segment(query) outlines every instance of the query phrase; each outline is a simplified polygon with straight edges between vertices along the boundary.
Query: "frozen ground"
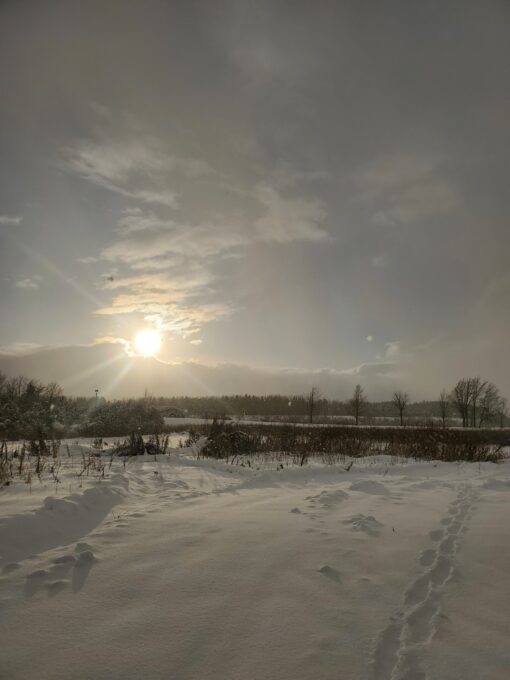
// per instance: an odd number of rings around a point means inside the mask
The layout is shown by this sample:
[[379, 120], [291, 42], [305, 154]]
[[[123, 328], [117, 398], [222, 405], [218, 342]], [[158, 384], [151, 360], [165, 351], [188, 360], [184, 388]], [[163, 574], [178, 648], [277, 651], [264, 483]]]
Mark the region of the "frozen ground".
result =
[[168, 457], [130, 459], [126, 468], [115, 460], [105, 479], [78, 478], [74, 459], [62, 470], [61, 483], [14, 484], [0, 492], [0, 680], [114, 680], [118, 679], [225, 680], [454, 680], [508, 680], [510, 665], [510, 462], [495, 464], [392, 463], [385, 459], [357, 460], [349, 471], [342, 466], [259, 471], [212, 462], [173, 452]]

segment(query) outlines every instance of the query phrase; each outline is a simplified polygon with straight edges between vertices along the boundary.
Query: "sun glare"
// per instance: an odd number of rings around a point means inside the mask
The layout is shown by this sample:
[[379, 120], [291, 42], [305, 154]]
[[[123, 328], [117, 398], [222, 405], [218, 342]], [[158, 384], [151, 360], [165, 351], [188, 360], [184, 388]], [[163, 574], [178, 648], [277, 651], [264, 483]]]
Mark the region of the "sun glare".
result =
[[152, 329], [146, 329], [138, 332], [135, 338], [135, 349], [138, 354], [149, 357], [155, 355], [161, 347], [161, 337], [160, 333]]

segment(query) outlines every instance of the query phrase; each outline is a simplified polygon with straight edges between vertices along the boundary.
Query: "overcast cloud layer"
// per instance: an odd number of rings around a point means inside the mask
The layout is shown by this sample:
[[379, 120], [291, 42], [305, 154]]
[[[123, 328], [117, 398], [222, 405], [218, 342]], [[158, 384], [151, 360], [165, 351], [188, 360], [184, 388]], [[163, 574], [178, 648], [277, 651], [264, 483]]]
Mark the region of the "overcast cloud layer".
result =
[[[312, 376], [318, 368], [358, 376], [368, 389], [401, 384], [416, 397], [431, 397], [462, 375], [483, 374], [509, 394], [510, 288], [509, 172], [510, 124], [510, 5], [506, 2], [272, 2], [48, 1], [5, 2], [0, 5], [0, 258], [2, 285], [0, 343], [7, 353], [45, 347], [94, 345], [100, 338], [129, 341], [141, 326], [152, 325], [164, 333], [163, 361], [241, 364], [262, 370], [292, 368]], [[216, 376], [213, 389], [224, 391]]]

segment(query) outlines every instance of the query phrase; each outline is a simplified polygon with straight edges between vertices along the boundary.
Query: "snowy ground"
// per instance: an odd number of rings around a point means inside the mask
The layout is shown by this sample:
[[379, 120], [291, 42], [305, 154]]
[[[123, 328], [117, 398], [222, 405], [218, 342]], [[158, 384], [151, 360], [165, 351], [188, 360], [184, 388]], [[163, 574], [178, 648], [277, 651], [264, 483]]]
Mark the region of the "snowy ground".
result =
[[14, 484], [0, 491], [0, 676], [1, 680], [114, 680], [118, 679], [225, 680], [404, 680], [508, 680], [510, 670], [510, 461], [499, 464], [392, 463], [386, 459], [358, 459], [351, 468], [313, 466], [259, 471], [200, 460], [173, 451], [168, 457], [130, 459], [126, 468], [115, 460], [105, 479], [79, 478], [70, 463], [62, 473], [62, 484]]

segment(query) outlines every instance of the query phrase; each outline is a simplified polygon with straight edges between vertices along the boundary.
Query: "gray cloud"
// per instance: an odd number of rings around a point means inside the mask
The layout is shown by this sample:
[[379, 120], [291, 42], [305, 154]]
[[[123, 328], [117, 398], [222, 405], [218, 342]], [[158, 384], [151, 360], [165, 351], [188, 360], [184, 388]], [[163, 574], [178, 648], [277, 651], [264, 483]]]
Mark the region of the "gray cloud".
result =
[[400, 154], [376, 159], [360, 172], [357, 178], [357, 183], [359, 188], [358, 199], [368, 203], [374, 210], [372, 217], [374, 224], [382, 226], [403, 225], [452, 212], [462, 204], [454, 182], [443, 174], [444, 159], [437, 155], [426, 154], [404, 155]]
[[35, 278], [26, 277], [18, 280], [14, 283], [15, 287], [23, 289], [39, 289], [39, 280]]
[[105, 283], [103, 289], [114, 290], [116, 294], [111, 305], [97, 310], [98, 315], [142, 314], [145, 320], [154, 324], [159, 330], [180, 333], [185, 337], [197, 333], [203, 324], [228, 315], [233, 311], [226, 303], [214, 304], [195, 299], [196, 295], [203, 292], [211, 280], [210, 273], [199, 265], [193, 265], [180, 273], [166, 274], [148, 274], [114, 279]]
[[161, 151], [161, 145], [156, 138], [125, 138], [115, 141], [108, 139], [103, 142], [79, 141], [63, 150], [62, 166], [72, 172], [76, 172], [86, 179], [109, 188], [111, 183], [125, 184], [138, 177], [152, 177], [156, 178], [173, 173], [182, 174], [192, 179], [213, 173], [211, 167], [203, 160], [173, 156]]
[[60, 164], [63, 169], [76, 174], [105, 189], [129, 198], [149, 204], [156, 204], [168, 207], [178, 207], [178, 198], [176, 192], [168, 188], [174, 173], [185, 177], [194, 178], [210, 174], [212, 170], [204, 161], [167, 155], [159, 149], [156, 139], [131, 139], [127, 138], [116, 142], [107, 139], [102, 143], [79, 141], [63, 150]]
[[319, 241], [327, 238], [327, 231], [322, 225], [326, 216], [326, 212], [322, 202], [316, 199], [308, 200], [300, 197], [286, 198], [274, 188], [265, 184], [261, 184], [256, 187], [255, 195], [265, 209], [265, 213], [255, 221], [255, 236], [266, 242], [287, 243], [295, 241]]
[[[154, 322], [159, 328], [183, 333], [198, 332], [200, 325], [230, 315], [234, 307], [229, 299], [221, 301], [208, 299], [212, 290], [209, 286], [214, 280], [213, 265], [218, 263], [218, 259], [230, 255], [241, 256], [249, 247], [259, 243], [287, 244], [294, 242], [321, 241], [327, 238], [327, 231], [322, 225], [326, 215], [322, 201], [315, 199], [285, 195], [276, 186], [259, 182], [251, 192], [247, 189], [242, 193], [251, 198], [255, 211], [252, 220], [234, 210], [230, 215], [216, 216], [216, 221], [193, 224], [180, 223], [176, 218], [162, 218], [153, 211], [145, 212], [139, 207], [124, 209], [116, 227], [117, 239], [113, 244], [103, 249], [101, 256], [103, 260], [120, 263], [137, 272], [137, 277], [127, 276], [103, 287], [108, 290], [123, 288], [124, 292], [116, 296], [111, 305], [97, 311], [102, 315], [141, 313], [147, 321]], [[193, 303], [177, 308], [175, 304], [183, 302], [194, 295]], [[165, 275], [156, 276], [150, 272], [165, 271]], [[196, 299], [197, 293], [201, 293], [201, 300]], [[160, 166], [155, 160], [151, 166]]]
[[21, 216], [1, 215], [0, 216], [0, 225], [16, 225], [21, 223], [23, 218]]
[[[170, 360], [272, 367], [293, 366], [308, 372], [325, 365], [335, 372], [392, 370], [413, 395], [433, 396], [458, 375], [482, 373], [510, 391], [506, 352], [510, 339], [508, 308], [508, 166], [510, 93], [506, 86], [509, 55], [507, 3], [412, 3], [398, 0], [389, 7], [382, 3], [235, 2], [113, 3], [107, 14], [99, 1], [44, 4], [31, 1], [0, 5], [0, 85], [5, 93], [0, 111], [2, 244], [0, 262], [4, 278], [1, 344], [86, 345], [102, 335], [130, 340], [142, 323], [166, 328], [164, 346]], [[43, 267], [45, 284], [33, 295], [13, 285]]]

